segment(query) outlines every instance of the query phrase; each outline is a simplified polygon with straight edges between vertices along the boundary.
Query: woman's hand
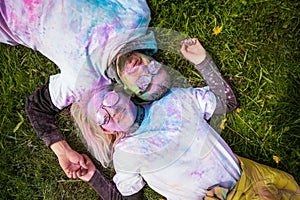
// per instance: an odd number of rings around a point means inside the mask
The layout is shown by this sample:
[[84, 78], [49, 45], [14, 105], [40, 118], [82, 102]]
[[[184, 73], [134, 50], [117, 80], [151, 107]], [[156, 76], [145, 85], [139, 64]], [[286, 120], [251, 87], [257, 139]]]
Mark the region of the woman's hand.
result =
[[79, 176], [80, 179], [84, 181], [89, 181], [93, 176], [96, 170], [96, 168], [92, 161], [91, 160], [87, 155], [83, 154], [81, 155], [84, 157], [86, 166], [87, 166], [87, 173], [81, 176]]
[[74, 179], [84, 175], [87, 173], [87, 168], [88, 168], [85, 162], [84, 156], [75, 151], [69, 146], [67, 142], [63, 140], [55, 143], [50, 146], [50, 147], [54, 152], [57, 155], [59, 163], [65, 173], [68, 177], [69, 178], [74, 178]]
[[200, 43], [197, 38], [191, 38], [193, 39], [188, 39], [184, 40], [181, 42], [182, 46], [181, 48], [181, 52], [185, 58], [191, 62], [196, 65], [201, 63], [205, 58], [206, 56], [206, 52], [205, 50]]

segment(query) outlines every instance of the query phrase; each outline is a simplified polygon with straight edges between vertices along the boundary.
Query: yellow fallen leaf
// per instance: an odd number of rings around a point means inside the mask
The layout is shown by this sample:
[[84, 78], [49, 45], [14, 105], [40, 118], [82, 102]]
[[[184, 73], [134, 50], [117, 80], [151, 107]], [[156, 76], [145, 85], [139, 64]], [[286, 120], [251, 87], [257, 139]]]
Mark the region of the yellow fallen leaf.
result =
[[280, 158], [277, 156], [273, 155], [273, 159], [276, 163], [277, 165], [280, 161]]
[[222, 25], [221, 27], [217, 26], [213, 28], [213, 34], [216, 35], [220, 34], [222, 30]]
[[224, 118], [221, 122], [220, 127], [223, 131], [225, 128], [225, 123], [227, 120], [227, 118]]
[[235, 111], [238, 113], [241, 112], [242, 109], [241, 108], [237, 108]]

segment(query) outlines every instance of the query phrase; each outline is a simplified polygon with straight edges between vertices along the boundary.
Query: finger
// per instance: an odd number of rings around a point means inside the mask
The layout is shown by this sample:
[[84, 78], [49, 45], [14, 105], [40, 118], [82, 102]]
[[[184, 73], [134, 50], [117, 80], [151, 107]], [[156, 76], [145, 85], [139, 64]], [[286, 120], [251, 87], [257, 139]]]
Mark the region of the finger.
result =
[[185, 41], [185, 45], [188, 46], [190, 45], [191, 41], [192, 40], [188, 39]]
[[84, 168], [84, 169], [88, 169], [88, 164], [90, 161], [89, 157], [87, 155], [83, 154], [81, 155], [83, 156], [82, 159], [80, 161], [80, 166]]
[[195, 44], [200, 43], [198, 39], [197, 38], [193, 38], [193, 44]]
[[84, 169], [88, 169], [89, 164], [92, 162], [90, 158], [85, 154], [82, 154], [83, 158], [83, 163], [84, 161], [83, 165], [80, 166], [84, 168]]
[[186, 45], [189, 46], [194, 45], [196, 41], [194, 39], [196, 38], [190, 38], [186, 40]]
[[83, 176], [87, 174], [88, 172], [88, 170], [86, 169], [82, 169], [80, 175], [81, 176]]
[[187, 47], [185, 43], [183, 41], [182, 45], [181, 49], [180, 49], [183, 54], [187, 52]]
[[83, 176], [82, 173], [84, 172], [81, 170], [77, 170], [76, 173], [77, 178], [78, 177]]
[[78, 169], [76, 172], [77, 177], [84, 176], [86, 173], [87, 175], [88, 169], [85, 169], [81, 167], [79, 171]]
[[214, 195], [213, 189], [211, 190], [206, 191], [206, 196], [213, 197]]
[[72, 175], [73, 180], [74, 179], [78, 178], [75, 170], [74, 172], [73, 170]]
[[82, 155], [85, 160], [85, 161], [89, 161], [90, 159], [86, 154], [82, 154]]
[[67, 173], [66, 174], [68, 178], [72, 178], [72, 176], [71, 172]]
[[73, 172], [79, 170], [81, 166], [79, 165], [81, 164], [75, 164], [73, 163], [70, 167], [70, 171]]
[[185, 39], [181, 41], [182, 46], [185, 45], [183, 46], [188, 46], [190, 39]]
[[189, 38], [182, 40], [181, 43], [182, 44], [188, 43], [187, 42], [191, 39]]
[[68, 171], [64, 173], [66, 174], [68, 178], [72, 178], [72, 172], [68, 170]]

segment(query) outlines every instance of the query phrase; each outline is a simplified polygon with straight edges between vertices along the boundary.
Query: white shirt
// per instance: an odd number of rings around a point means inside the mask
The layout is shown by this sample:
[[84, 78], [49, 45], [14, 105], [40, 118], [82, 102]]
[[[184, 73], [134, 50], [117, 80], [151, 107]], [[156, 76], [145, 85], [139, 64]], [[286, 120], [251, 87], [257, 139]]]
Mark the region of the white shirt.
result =
[[146, 181], [152, 189], [169, 199], [201, 199], [205, 196], [205, 192], [210, 186], [219, 185], [228, 188], [233, 188], [240, 176], [240, 170], [238, 162], [230, 148], [206, 121], [213, 114], [216, 104], [216, 99], [214, 94], [206, 88], [182, 88], [172, 89], [166, 96], [147, 107], [143, 122], [137, 131], [129, 135], [116, 145], [113, 160], [116, 173], [114, 180], [120, 192], [126, 196], [131, 195], [137, 192], [144, 186]]
[[[17, 0], [2, 0], [0, 4], [0, 42], [14, 45], [21, 44], [38, 51], [56, 64], [60, 69], [60, 73], [50, 77], [50, 83], [49, 87], [51, 99], [55, 106], [61, 109], [78, 100], [84, 92], [111, 83], [110, 79], [104, 73], [111, 61], [123, 46], [129, 42], [144, 36], [147, 30], [150, 19], [150, 12], [146, 0], [100, 0], [96, 1], [76, 0], [29, 1]], [[145, 48], [150, 49], [156, 48], [156, 43], [154, 38], [147, 44], [142, 44]]]

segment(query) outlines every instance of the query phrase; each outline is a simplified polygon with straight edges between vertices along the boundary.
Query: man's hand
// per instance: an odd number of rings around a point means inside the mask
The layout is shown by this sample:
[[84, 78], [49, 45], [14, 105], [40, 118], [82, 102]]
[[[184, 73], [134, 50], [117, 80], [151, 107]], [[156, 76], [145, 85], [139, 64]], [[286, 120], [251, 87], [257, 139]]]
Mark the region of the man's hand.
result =
[[86, 174], [88, 168], [85, 162], [84, 156], [75, 151], [68, 145], [66, 141], [63, 140], [55, 143], [50, 146], [50, 147], [54, 152], [57, 155], [59, 163], [63, 170], [69, 178], [77, 178]]
[[64, 155], [61, 155], [58, 157], [59, 163], [62, 168], [68, 177], [68, 178], [72, 178], [74, 179], [78, 178], [78, 177], [86, 174], [87, 172], [87, 167], [84, 159], [82, 155], [73, 150], [69, 151]]
[[228, 190], [229, 192], [229, 189], [221, 187], [222, 186], [216, 186], [212, 188], [211, 188], [206, 191], [206, 195], [205, 200], [225, 200], [227, 196]]
[[192, 38], [194, 39], [188, 39], [184, 40], [181, 42], [182, 46], [181, 48], [181, 52], [185, 58], [191, 62], [196, 65], [201, 63], [205, 58], [206, 56], [206, 52], [205, 50], [200, 43], [197, 38]]
[[91, 160], [87, 155], [83, 154], [83, 156], [85, 160], [85, 162], [87, 166], [87, 173], [81, 176], [78, 177], [84, 181], [89, 181], [92, 177], [94, 174], [96, 170], [96, 168], [92, 161]]

